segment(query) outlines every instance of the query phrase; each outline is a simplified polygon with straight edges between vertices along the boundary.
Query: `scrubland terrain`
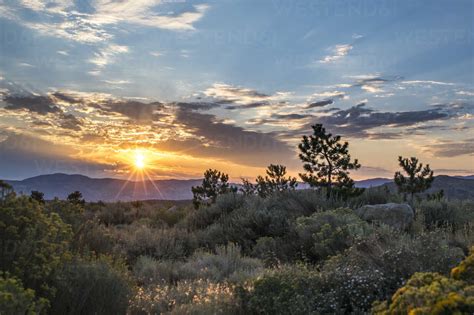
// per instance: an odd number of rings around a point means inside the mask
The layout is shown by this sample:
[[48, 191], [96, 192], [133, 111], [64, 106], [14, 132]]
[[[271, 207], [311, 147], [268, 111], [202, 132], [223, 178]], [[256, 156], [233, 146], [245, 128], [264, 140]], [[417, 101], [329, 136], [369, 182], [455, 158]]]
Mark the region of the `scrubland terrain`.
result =
[[42, 313], [63, 314], [315, 314], [351, 313], [400, 314], [415, 310], [417, 314], [449, 314], [455, 310], [467, 314], [473, 312], [473, 257], [469, 252], [474, 242], [474, 201], [417, 198], [411, 202], [416, 216], [406, 229], [400, 230], [381, 223], [363, 221], [355, 210], [364, 205], [403, 202], [402, 197], [383, 188], [371, 188], [356, 197], [345, 200], [335, 198], [327, 199], [320, 191], [308, 190], [276, 192], [264, 198], [256, 195], [248, 196], [233, 192], [218, 196], [214, 204], [194, 209], [191, 202], [153, 202], [83, 203], [79, 200], [39, 202], [30, 197], [9, 195], [2, 200], [0, 221], [2, 246], [1, 260], [0, 305], [2, 314]]

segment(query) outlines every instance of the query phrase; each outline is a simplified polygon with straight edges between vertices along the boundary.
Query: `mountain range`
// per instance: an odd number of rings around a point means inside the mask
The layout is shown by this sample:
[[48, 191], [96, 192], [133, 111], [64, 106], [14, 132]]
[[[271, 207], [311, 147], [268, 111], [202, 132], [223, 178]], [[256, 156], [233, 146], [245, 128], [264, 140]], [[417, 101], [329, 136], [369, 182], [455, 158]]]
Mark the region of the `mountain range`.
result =
[[[181, 180], [177, 179], [146, 181], [139, 182], [108, 178], [92, 178], [82, 175], [71, 175], [58, 173], [56, 174], [42, 175], [22, 180], [4, 180], [15, 188], [13, 189], [20, 194], [30, 194], [34, 189], [43, 192], [45, 199], [52, 199], [56, 197], [64, 199], [73, 191], [80, 191], [87, 201], [124, 201], [157, 199], [164, 200], [187, 200], [192, 199], [191, 187], [200, 185], [202, 179], [195, 179]], [[444, 175], [436, 176], [428, 193], [436, 192], [442, 189], [448, 198], [474, 199], [474, 176], [457, 177]], [[396, 188], [392, 180], [387, 178], [374, 178], [355, 182], [357, 187], [370, 188], [385, 185], [394, 192]], [[299, 189], [306, 189], [305, 185], [300, 185]]]

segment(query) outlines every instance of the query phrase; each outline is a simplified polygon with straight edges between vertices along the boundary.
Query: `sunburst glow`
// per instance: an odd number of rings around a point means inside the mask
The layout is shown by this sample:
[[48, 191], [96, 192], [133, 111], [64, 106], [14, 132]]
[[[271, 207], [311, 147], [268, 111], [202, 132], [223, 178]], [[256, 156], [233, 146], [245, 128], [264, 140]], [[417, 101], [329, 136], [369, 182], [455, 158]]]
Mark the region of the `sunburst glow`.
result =
[[134, 165], [136, 169], [141, 170], [145, 168], [146, 166], [145, 160], [145, 156], [144, 156], [143, 152], [137, 151], [135, 152], [134, 161]]

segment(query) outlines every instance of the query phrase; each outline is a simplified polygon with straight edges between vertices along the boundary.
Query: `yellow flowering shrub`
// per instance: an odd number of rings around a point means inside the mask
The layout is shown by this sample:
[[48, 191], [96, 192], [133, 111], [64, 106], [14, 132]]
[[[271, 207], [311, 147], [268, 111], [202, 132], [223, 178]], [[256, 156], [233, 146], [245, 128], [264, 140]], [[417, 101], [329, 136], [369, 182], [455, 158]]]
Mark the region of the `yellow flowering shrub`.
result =
[[437, 273], [415, 273], [402, 288], [398, 289], [391, 299], [390, 303], [386, 301], [374, 303], [372, 313], [381, 315], [396, 314], [425, 315], [432, 314], [474, 314], [474, 288], [473, 281], [474, 251], [472, 249], [471, 254], [456, 267], [452, 269], [450, 278]]

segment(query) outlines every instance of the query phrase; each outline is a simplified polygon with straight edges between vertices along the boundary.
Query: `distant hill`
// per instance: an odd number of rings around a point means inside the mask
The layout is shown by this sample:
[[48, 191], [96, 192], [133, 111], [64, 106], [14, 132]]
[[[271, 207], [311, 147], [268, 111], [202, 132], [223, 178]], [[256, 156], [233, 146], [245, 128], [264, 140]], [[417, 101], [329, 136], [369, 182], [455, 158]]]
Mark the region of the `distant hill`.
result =
[[[456, 177], [444, 175], [440, 175], [435, 177], [435, 178], [430, 189], [425, 192], [428, 193], [433, 193], [438, 191], [443, 190], [445, 196], [451, 199], [474, 199], [474, 179], [468, 179], [474, 176]], [[389, 187], [391, 191], [396, 191], [396, 185], [392, 182], [385, 184]]]
[[55, 196], [61, 199], [65, 199], [69, 193], [77, 190], [81, 192], [87, 201], [113, 201], [120, 200], [124, 201], [157, 199], [168, 200], [187, 200], [192, 199], [191, 187], [201, 184], [201, 180], [161, 180], [137, 182], [118, 179], [107, 178], [101, 179], [79, 175], [52, 174], [48, 175], [42, 175], [19, 181], [5, 181], [13, 186], [14, 190], [18, 193], [29, 194], [33, 190], [39, 190], [45, 194], [45, 199], [53, 199]]
[[392, 179], [384, 178], [374, 178], [372, 179], [368, 179], [364, 180], [356, 181], [355, 186], [359, 188], [367, 188], [380, 186], [384, 184], [389, 183], [393, 181]]
[[[192, 199], [191, 186], [200, 185], [202, 179], [180, 180], [174, 179], [137, 182], [118, 179], [106, 178], [101, 179], [97, 178], [92, 178], [81, 175], [70, 175], [58, 173], [59, 174], [42, 175], [19, 181], [7, 180], [13, 187], [16, 192], [21, 194], [30, 194], [31, 191], [36, 190], [43, 192], [46, 199], [53, 199], [55, 196], [61, 199], [65, 199], [69, 193], [77, 190], [81, 192], [87, 201], [115, 201], [120, 200], [124, 201], [139, 200], [187, 200]], [[467, 179], [470, 177], [453, 177], [444, 175], [436, 176], [431, 189], [427, 193], [432, 193], [443, 189], [447, 198], [474, 199], [474, 179]], [[356, 186], [366, 188], [375, 187], [383, 185], [387, 185], [391, 191], [396, 191], [395, 185], [390, 178], [374, 178], [358, 181], [356, 182]], [[300, 183], [298, 189], [308, 189], [307, 185]]]

